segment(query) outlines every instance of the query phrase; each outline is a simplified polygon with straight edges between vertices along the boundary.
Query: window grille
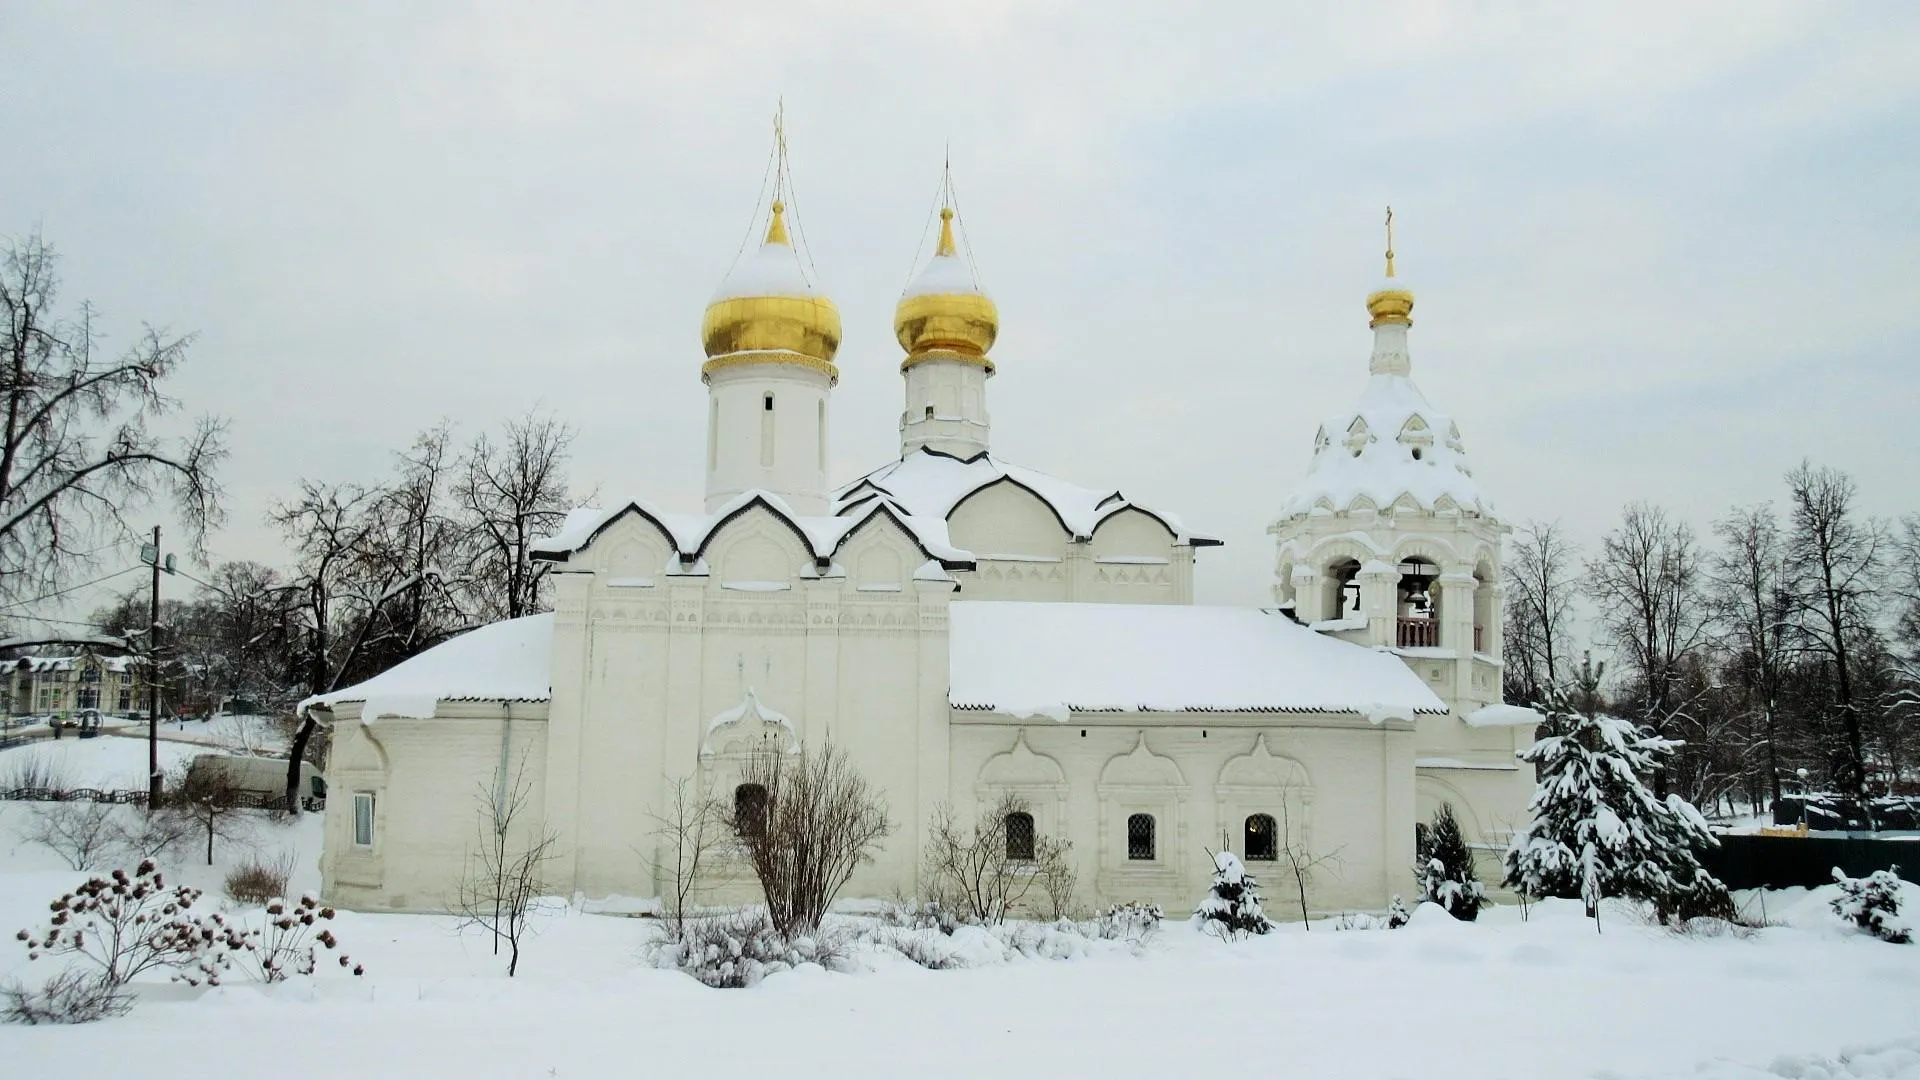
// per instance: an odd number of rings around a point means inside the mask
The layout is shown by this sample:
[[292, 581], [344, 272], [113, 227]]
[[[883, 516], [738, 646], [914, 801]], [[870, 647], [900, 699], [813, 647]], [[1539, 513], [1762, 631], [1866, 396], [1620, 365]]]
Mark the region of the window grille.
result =
[[1274, 861], [1277, 857], [1277, 823], [1273, 816], [1261, 813], [1245, 818], [1243, 850], [1248, 861]]
[[736, 787], [734, 794], [734, 812], [736, 829], [744, 835], [752, 836], [760, 834], [766, 828], [769, 799], [767, 788], [757, 783], [745, 783]]
[[1004, 820], [1006, 859], [1018, 861], [1032, 861], [1035, 857], [1036, 837], [1035, 820], [1032, 814], [1024, 812], [1015, 812], [1007, 815]]
[[1132, 814], [1127, 820], [1127, 847], [1129, 860], [1150, 861], [1155, 859], [1155, 818], [1150, 814]]

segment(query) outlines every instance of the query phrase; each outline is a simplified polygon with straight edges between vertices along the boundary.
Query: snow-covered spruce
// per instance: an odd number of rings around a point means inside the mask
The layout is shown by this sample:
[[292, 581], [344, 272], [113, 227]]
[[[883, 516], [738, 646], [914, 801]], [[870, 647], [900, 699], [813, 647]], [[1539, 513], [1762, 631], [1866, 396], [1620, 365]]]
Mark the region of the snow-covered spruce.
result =
[[1398, 929], [1408, 924], [1411, 920], [1411, 913], [1400, 896], [1396, 894], [1391, 898], [1388, 908], [1385, 925], [1387, 929]]
[[1415, 875], [1422, 901], [1438, 904], [1457, 920], [1474, 921], [1486, 900], [1485, 890], [1475, 871], [1472, 854], [1466, 843], [1450, 803], [1441, 803], [1430, 825], [1421, 825], [1417, 831]]
[[1533, 821], [1513, 840], [1505, 859], [1505, 884], [1526, 896], [1582, 899], [1588, 916], [1596, 918], [1601, 898], [1622, 897], [1651, 903], [1659, 920], [1675, 924], [1696, 917], [1732, 918], [1734, 909], [1724, 885], [1701, 868], [1694, 849], [1718, 845], [1696, 808], [1676, 794], [1659, 801], [1642, 781], [1680, 745], [1622, 719], [1576, 708], [1564, 688], [1549, 695], [1543, 737], [1517, 756], [1535, 766], [1539, 782], [1529, 807]]
[[1834, 913], [1866, 933], [1891, 943], [1902, 944], [1912, 942], [1912, 928], [1900, 914], [1900, 891], [1902, 882], [1896, 865], [1886, 870], [1876, 871], [1863, 878], [1850, 878], [1837, 868], [1832, 871], [1833, 877], [1842, 894], [1830, 902]]
[[1202, 931], [1227, 940], [1236, 940], [1251, 934], [1267, 934], [1273, 926], [1264, 915], [1257, 891], [1257, 883], [1234, 854], [1224, 850], [1214, 855], [1215, 870], [1210, 891], [1195, 910], [1194, 917]]

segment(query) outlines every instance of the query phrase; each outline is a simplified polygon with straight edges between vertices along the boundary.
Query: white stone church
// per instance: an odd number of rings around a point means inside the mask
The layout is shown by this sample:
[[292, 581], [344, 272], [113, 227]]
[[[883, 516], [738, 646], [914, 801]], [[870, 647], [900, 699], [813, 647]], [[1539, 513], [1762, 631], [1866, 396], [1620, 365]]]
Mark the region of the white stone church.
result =
[[[365, 910], [444, 910], [477, 830], [480, 789], [519, 774], [561, 853], [548, 872], [555, 892], [588, 897], [655, 897], [656, 818], [683, 777], [723, 800], [754, 797], [738, 780], [750, 755], [835, 744], [885, 795], [895, 830], [847, 895], [912, 894], [930, 818], [945, 803], [965, 821], [1009, 791], [1026, 799], [1031, 816], [1009, 823], [1009, 845], [1023, 849], [1036, 834], [1071, 840], [1083, 907], [1140, 899], [1184, 911], [1204, 889], [1211, 863], [1203, 848], [1225, 845], [1271, 876], [1285, 848], [1336, 857], [1315, 876], [1311, 910], [1378, 909], [1410, 888], [1415, 824], [1449, 801], [1474, 840], [1493, 849], [1523, 820], [1533, 776], [1513, 755], [1532, 740], [1533, 712], [1500, 704], [1500, 523], [1472, 476], [1458, 427], [1412, 384], [1407, 344], [1413, 296], [1390, 279], [1367, 299], [1375, 345], [1358, 403], [1321, 426], [1306, 478], [1278, 512], [1275, 608], [1193, 606], [1193, 560], [1218, 541], [1109, 487], [1083, 487], [993, 456], [987, 399], [998, 313], [955, 248], [951, 210], [943, 210], [938, 250], [896, 307], [904, 394], [898, 458], [836, 489], [825, 472], [840, 318], [789, 242], [777, 185], [764, 244], [737, 264], [705, 313], [703, 379], [709, 389], [705, 510], [684, 514], [636, 500], [576, 511], [537, 554], [554, 569], [556, 611], [475, 629], [362, 684], [302, 704], [333, 731], [322, 878], [329, 903]], [[1269, 912], [1300, 917], [1289, 891], [1273, 888]]]

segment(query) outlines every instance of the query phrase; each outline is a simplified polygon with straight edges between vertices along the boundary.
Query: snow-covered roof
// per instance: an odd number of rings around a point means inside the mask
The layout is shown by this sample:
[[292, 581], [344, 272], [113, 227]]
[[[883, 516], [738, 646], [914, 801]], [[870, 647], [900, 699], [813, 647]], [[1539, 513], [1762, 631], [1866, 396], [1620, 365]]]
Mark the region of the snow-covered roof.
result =
[[1047, 503], [1067, 531], [1077, 539], [1089, 538], [1102, 521], [1126, 509], [1138, 509], [1162, 521], [1176, 536], [1176, 543], [1211, 546], [1221, 543], [1216, 538], [1187, 531], [1177, 516], [1132, 502], [1116, 489], [1088, 489], [1037, 471], [1006, 463], [984, 453], [965, 460], [930, 449], [919, 449], [841, 488], [834, 496], [835, 512], [844, 515], [864, 513], [874, 501], [890, 503], [911, 516], [944, 522], [964, 499], [991, 484], [1009, 482], [1023, 487]]
[[778, 494], [748, 490], [707, 514], [661, 513], [643, 500], [629, 500], [604, 507], [571, 510], [556, 535], [536, 541], [531, 548], [533, 557], [556, 560], [584, 548], [603, 528], [631, 512], [646, 517], [667, 533], [682, 561], [696, 561], [722, 525], [759, 504], [795, 530], [805, 541], [812, 556], [824, 564], [860, 525], [875, 515], [889, 516], [909, 533], [929, 557], [952, 569], [972, 569], [973, 555], [952, 545], [944, 517], [920, 517], [897, 505], [875, 504], [859, 508], [857, 512], [825, 517], [798, 515]]
[[713, 295], [711, 303], [736, 298], [769, 297], [808, 297], [822, 294], [808, 278], [797, 250], [786, 243], [766, 242], [740, 258]]
[[1536, 725], [1543, 722], [1543, 716], [1531, 707], [1501, 703], [1496, 703], [1475, 710], [1464, 717], [1464, 722], [1471, 727], [1514, 727]]
[[1494, 510], [1475, 481], [1454, 420], [1434, 409], [1410, 378], [1400, 375], [1372, 374], [1355, 410], [1328, 417], [1319, 430], [1308, 475], [1283, 504], [1282, 518], [1313, 512], [1349, 510], [1364, 499], [1382, 511], [1406, 495], [1426, 511], [1451, 509], [1490, 516]]
[[439, 701], [545, 701], [551, 698], [550, 676], [553, 614], [544, 613], [487, 625], [461, 634], [357, 685], [308, 698], [297, 707], [303, 715], [311, 707], [329, 707], [344, 702], [363, 702], [362, 717], [371, 720], [380, 716], [431, 718]]
[[[69, 655], [53, 657], [24, 657], [12, 662], [15, 666], [24, 666], [32, 672], [63, 672], [72, 670], [87, 657]], [[137, 658], [126, 656], [94, 656], [90, 658], [103, 670], [116, 673], [125, 673], [133, 668]], [[103, 644], [124, 644], [124, 640], [103, 638]]]
[[1374, 717], [1446, 712], [1446, 707], [1416, 674], [1394, 655], [1316, 634], [1279, 613], [1259, 609], [1197, 606], [971, 601], [950, 605], [950, 702], [956, 707], [1065, 720], [1067, 711], [1235, 711], [1359, 713]]

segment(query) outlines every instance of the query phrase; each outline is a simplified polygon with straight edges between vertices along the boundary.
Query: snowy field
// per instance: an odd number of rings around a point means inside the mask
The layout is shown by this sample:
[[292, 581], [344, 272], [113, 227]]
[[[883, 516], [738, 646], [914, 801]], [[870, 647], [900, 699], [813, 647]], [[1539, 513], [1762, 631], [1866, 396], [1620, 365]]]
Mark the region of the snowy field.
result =
[[[46, 768], [58, 787], [122, 790], [144, 790], [147, 786], [149, 749], [147, 739], [108, 734], [84, 741], [70, 735], [59, 740], [43, 739], [0, 752], [0, 788], [8, 787], [7, 779], [36, 767]], [[165, 773], [201, 754], [211, 752], [207, 745], [161, 739], [158, 749], [160, 767]], [[19, 807], [0, 803], [0, 816]]]
[[[962, 930], [956, 945], [978, 966], [931, 972], [875, 947], [855, 947], [849, 974], [802, 967], [745, 990], [716, 990], [642, 960], [656, 923], [554, 907], [526, 948], [520, 976], [510, 982], [482, 936], [458, 933], [447, 917], [341, 914], [334, 929], [367, 976], [357, 980], [336, 969], [267, 991], [246, 982], [200, 991], [153, 980], [130, 1016], [80, 1028], [0, 1026], [0, 1076], [101, 1076], [108, 1062], [136, 1062], [147, 1080], [247, 1075], [265, 1069], [297, 1077], [597, 1078], [632, 1075], [969, 1078], [1108, 1077], [1123, 1080], [1214, 1074], [1323, 1078], [1790, 1077], [1920, 1077], [1920, 946], [1891, 946], [1845, 930], [1826, 912], [1823, 890], [1766, 894], [1767, 916], [1784, 924], [1747, 937], [1682, 938], [1615, 914], [1598, 935], [1573, 904], [1547, 904], [1524, 923], [1517, 908], [1498, 907], [1476, 924], [1457, 924], [1428, 907], [1405, 930], [1336, 930], [1326, 921], [1227, 946], [1172, 921], [1144, 945], [1080, 941], [1071, 960], [1011, 956], [978, 931]], [[52, 853], [18, 839], [33, 807], [0, 802], [0, 976], [46, 976], [48, 960], [29, 965], [11, 930], [43, 923], [46, 902], [80, 880]], [[174, 877], [216, 891], [225, 867], [247, 848], [296, 856], [296, 887], [315, 884], [319, 820], [309, 814], [294, 826], [261, 821], [246, 840], [222, 844], [215, 868], [180, 855]], [[122, 740], [101, 739], [63, 749], [114, 757]]]

